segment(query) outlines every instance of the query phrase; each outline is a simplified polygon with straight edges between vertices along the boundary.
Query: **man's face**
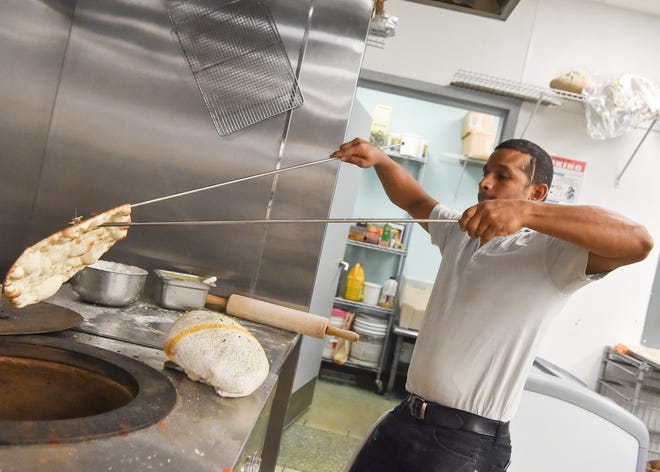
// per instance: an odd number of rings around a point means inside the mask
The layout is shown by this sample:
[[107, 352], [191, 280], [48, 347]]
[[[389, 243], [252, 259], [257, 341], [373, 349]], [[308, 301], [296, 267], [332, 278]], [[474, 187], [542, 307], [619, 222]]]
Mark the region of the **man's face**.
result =
[[534, 200], [538, 199], [535, 185], [530, 185], [530, 179], [525, 169], [530, 164], [531, 156], [525, 153], [509, 149], [499, 149], [492, 154], [483, 168], [483, 177], [479, 184], [478, 202], [490, 199], [515, 199]]

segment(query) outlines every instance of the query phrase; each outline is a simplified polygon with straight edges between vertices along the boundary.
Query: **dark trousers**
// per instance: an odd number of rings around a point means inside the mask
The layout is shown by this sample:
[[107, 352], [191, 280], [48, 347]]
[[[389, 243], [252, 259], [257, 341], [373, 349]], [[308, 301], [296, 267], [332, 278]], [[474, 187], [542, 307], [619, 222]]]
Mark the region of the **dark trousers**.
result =
[[510, 436], [492, 437], [467, 431], [437, 426], [411, 416], [407, 406], [402, 402], [376, 426], [356, 458], [351, 468], [351, 472], [385, 472], [389, 471], [404, 472], [505, 472], [509, 464], [511, 452]]

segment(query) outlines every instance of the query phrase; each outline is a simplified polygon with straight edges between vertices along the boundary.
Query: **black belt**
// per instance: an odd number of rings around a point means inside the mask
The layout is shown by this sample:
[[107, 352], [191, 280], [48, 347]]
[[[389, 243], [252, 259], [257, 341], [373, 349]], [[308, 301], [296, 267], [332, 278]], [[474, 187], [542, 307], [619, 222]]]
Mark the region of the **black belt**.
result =
[[421, 398], [414, 395], [409, 395], [404, 401], [411, 415], [416, 418], [428, 423], [452, 429], [459, 429], [493, 437], [505, 437], [509, 435], [509, 423], [490, 419], [475, 414], [445, 406], [432, 402], [428, 402]]

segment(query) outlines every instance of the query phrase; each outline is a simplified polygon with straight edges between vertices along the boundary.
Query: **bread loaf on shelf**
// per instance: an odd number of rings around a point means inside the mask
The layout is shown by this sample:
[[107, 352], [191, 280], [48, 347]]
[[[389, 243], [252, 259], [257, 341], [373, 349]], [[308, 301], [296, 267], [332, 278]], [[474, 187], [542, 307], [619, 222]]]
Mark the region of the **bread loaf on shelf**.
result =
[[574, 93], [581, 94], [585, 88], [589, 86], [589, 78], [585, 73], [579, 70], [574, 70], [552, 79], [549, 85], [552, 88]]

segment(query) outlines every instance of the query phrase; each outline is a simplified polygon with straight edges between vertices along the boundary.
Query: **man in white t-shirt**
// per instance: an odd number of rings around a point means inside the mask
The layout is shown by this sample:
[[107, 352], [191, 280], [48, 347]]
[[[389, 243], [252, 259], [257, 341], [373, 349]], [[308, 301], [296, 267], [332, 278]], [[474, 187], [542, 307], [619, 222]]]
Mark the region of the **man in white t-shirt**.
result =
[[646, 228], [620, 215], [598, 207], [549, 204], [545, 202], [554, 172], [550, 156], [534, 143], [519, 138], [500, 143], [485, 164], [478, 191], [478, 204], [458, 214], [431, 198], [411, 175], [376, 147], [358, 137], [340, 147], [332, 156], [364, 168], [373, 166], [390, 200], [417, 219], [452, 219], [458, 222], [422, 224], [443, 256], [412, 358], [405, 387], [410, 395], [378, 424], [355, 459], [351, 471], [400, 471], [473, 472], [506, 471], [512, 451], [508, 425], [514, 415], [539, 342], [546, 329], [574, 291], [618, 267], [645, 259], [654, 243]]

